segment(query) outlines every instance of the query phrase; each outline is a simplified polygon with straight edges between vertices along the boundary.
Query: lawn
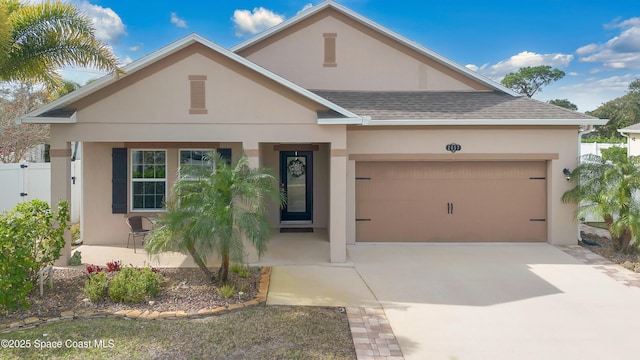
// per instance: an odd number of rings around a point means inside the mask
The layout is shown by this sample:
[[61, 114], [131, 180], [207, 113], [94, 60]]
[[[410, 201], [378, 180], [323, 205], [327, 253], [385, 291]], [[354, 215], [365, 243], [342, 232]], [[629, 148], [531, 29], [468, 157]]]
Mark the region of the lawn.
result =
[[[355, 351], [346, 315], [342, 309], [334, 308], [275, 306], [259, 306], [208, 318], [188, 320], [143, 321], [112, 318], [96, 319], [84, 319], [55, 323], [0, 335], [3, 342], [0, 351], [0, 358], [5, 359], [220, 359], [355, 359]], [[30, 346], [26, 349], [8, 349], [6, 339], [13, 345]], [[62, 348], [48, 349], [41, 347], [58, 345]]]

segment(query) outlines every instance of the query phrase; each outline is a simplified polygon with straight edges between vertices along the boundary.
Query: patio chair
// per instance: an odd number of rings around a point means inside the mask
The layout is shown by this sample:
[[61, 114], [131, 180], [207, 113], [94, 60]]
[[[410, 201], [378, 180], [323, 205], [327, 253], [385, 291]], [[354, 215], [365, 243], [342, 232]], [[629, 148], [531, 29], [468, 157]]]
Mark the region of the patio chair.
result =
[[[136, 253], [136, 243], [135, 241], [136, 237], [142, 237], [142, 245], [144, 245], [144, 238], [151, 232], [152, 221], [148, 218], [144, 216], [131, 216], [126, 219], [126, 222], [129, 227], [130, 231], [128, 236], [127, 247], [128, 249], [130, 240], [133, 239], [134, 253]], [[146, 229], [145, 225], [150, 225]]]

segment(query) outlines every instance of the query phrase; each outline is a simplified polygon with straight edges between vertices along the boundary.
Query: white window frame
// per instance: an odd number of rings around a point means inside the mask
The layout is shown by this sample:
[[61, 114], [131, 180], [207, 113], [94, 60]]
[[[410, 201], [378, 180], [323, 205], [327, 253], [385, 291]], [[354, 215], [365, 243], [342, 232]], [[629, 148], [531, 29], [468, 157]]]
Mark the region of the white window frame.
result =
[[[136, 148], [130, 150], [129, 158], [130, 158], [129, 168], [130, 190], [130, 212], [166, 212], [166, 207], [160, 208], [146, 208], [136, 209], [134, 206], [134, 184], [140, 182], [158, 182], [163, 181], [165, 185], [164, 188], [164, 198], [166, 201], [168, 194], [168, 180], [167, 176], [168, 170], [168, 153], [167, 149]], [[159, 151], [164, 152], [165, 164], [165, 178], [133, 178], [134, 164], [134, 152], [143, 152], [147, 151], [152, 151], [156, 152]]]
[[183, 178], [181, 173], [182, 169], [182, 165], [181, 160], [182, 159], [181, 152], [184, 151], [198, 151], [207, 152], [212, 154], [211, 164], [212, 168], [212, 171], [215, 167], [215, 163], [216, 149], [214, 148], [205, 149], [201, 148], [180, 148], [182, 149], [178, 149], [178, 174], [179, 178]]

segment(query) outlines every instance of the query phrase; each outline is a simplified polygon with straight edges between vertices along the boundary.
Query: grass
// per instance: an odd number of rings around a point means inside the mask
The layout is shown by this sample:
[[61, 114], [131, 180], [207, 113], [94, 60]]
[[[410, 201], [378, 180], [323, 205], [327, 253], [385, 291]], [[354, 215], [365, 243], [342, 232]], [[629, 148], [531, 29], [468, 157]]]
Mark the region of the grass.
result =
[[[7, 359], [196, 359], [355, 359], [355, 351], [346, 316], [332, 308], [275, 306], [262, 306], [203, 319], [187, 320], [143, 321], [112, 318], [94, 319], [82, 319], [51, 324], [1, 335], [0, 339], [30, 341], [30, 349], [0, 349], [0, 358]], [[62, 342], [62, 349], [35, 349], [36, 342]], [[103, 348], [94, 346], [101, 341], [107, 346]]]

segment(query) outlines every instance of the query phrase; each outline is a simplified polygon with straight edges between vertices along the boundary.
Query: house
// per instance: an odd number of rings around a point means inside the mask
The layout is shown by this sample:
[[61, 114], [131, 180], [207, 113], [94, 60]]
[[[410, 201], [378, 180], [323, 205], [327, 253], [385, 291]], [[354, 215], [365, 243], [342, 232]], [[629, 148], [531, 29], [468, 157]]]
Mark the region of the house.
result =
[[228, 50], [193, 33], [131, 64], [120, 77], [107, 76], [49, 104], [21, 119], [24, 123], [51, 123], [52, 201], [69, 198], [71, 142], [80, 141], [84, 145], [82, 227], [84, 243], [123, 245], [128, 233], [123, 220], [131, 214], [153, 215], [163, 212], [163, 202], [182, 162], [197, 162], [201, 152], [214, 150], [234, 162], [245, 153], [253, 166], [274, 168], [290, 200], [284, 210], [271, 205], [270, 220], [273, 227], [302, 226], [327, 229], [331, 262], [344, 262], [347, 258], [347, 245], [362, 242], [444, 242], [483, 241], [546, 242], [559, 245], [577, 243], [577, 227], [573, 217], [575, 205], [561, 203], [561, 195], [571, 187], [562, 171], [577, 166], [579, 126], [598, 125], [605, 121], [524, 97], [332, 1], [325, 1]]
[[640, 156], [640, 123], [638, 123], [618, 130], [618, 132], [627, 138], [627, 150], [629, 156]]

